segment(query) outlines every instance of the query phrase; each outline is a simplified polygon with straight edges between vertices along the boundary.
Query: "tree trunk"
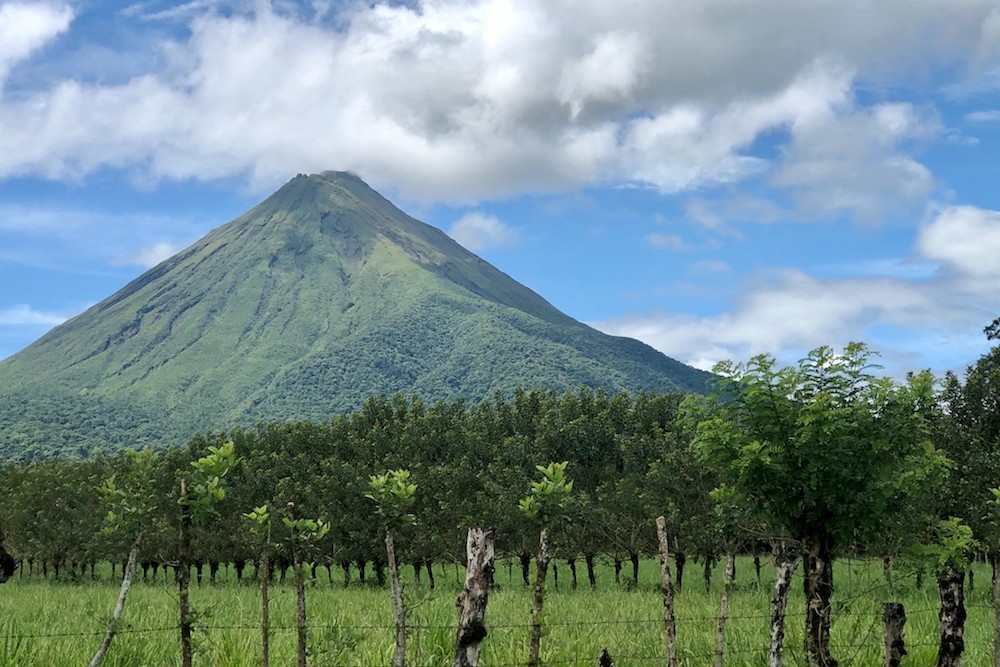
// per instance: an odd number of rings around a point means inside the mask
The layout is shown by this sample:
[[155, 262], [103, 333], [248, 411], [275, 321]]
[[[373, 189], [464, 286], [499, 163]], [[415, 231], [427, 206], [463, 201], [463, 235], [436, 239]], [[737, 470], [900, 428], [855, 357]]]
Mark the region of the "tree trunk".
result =
[[573, 559], [569, 559], [567, 562], [571, 572], [571, 587], [574, 591], [576, 589], [578, 584], [576, 562], [575, 558]]
[[423, 564], [420, 559], [415, 559], [412, 565], [414, 572], [414, 586], [418, 588], [422, 588], [422, 570]]
[[125, 569], [118, 599], [107, 632], [101, 645], [87, 667], [97, 667], [101, 665], [108, 651], [117, 632], [119, 622], [125, 606], [129, 590], [135, 573], [138, 554], [144, 534], [140, 531], [136, 536], [131, 546], [128, 562]]
[[755, 571], [756, 581], [756, 585], [757, 589], [761, 589], [761, 568], [762, 570], [760, 555], [755, 553], [753, 561]]
[[706, 593], [711, 593], [712, 572], [715, 562], [715, 557], [711, 553], [705, 556], [703, 571], [703, 579]]
[[395, 650], [393, 662], [393, 667], [405, 667], [406, 626], [405, 621], [405, 608], [403, 594], [403, 589], [399, 576], [394, 549], [392, 531], [387, 529], [385, 540], [387, 558], [390, 576], [392, 600], [395, 612]]
[[807, 663], [810, 667], [837, 667], [837, 662], [830, 654], [831, 602], [833, 591], [833, 577], [831, 547], [831, 537], [825, 534], [812, 536], [807, 545], [805, 564], [804, 589], [806, 600], [805, 636], [804, 640]]
[[269, 667], [270, 618], [269, 613], [270, 596], [269, 589], [271, 578], [270, 552], [271, 534], [271, 525], [268, 521], [265, 543], [261, 555], [261, 574], [260, 578], [261, 596], [261, 631], [262, 653], [262, 667]]
[[667, 645], [668, 655], [667, 667], [678, 667], [677, 655], [676, 624], [674, 609], [674, 593], [669, 564], [669, 551], [666, 530], [665, 518], [661, 516], [656, 519], [656, 527], [659, 545], [661, 568], [661, 576], [664, 611], [664, 628]]
[[615, 584], [620, 585], [621, 581], [620, 576], [623, 565], [622, 561], [617, 555], [614, 559]]
[[210, 580], [210, 584], [214, 586], [217, 582], [217, 577], [220, 566], [220, 563], [216, 560], [212, 560], [209, 562]]
[[430, 590], [436, 590], [436, 581], [435, 576], [433, 570], [433, 560], [427, 559], [425, 562], [425, 564], [428, 580]]
[[526, 587], [530, 585], [530, 564], [531, 558], [530, 554], [524, 553], [520, 554], [520, 561], [523, 583]]
[[683, 576], [686, 563], [686, 554], [681, 551], [676, 551], [675, 556], [676, 573], [675, 580], [675, 590], [678, 594], [682, 591], [683, 581]]
[[494, 530], [490, 528], [470, 528], [467, 537], [467, 568], [464, 588], [456, 603], [460, 610], [459, 623], [452, 667], [477, 667], [483, 639], [487, 636], [485, 617], [490, 584], [494, 567]]
[[367, 561], [360, 559], [357, 561], [357, 565], [359, 572], [359, 581], [362, 586], [364, 586], [366, 582], [366, 573]]
[[546, 576], [550, 559], [548, 548], [547, 536], [548, 532], [547, 527], [542, 527], [539, 540], [539, 547], [536, 557], [536, 579], [533, 591], [533, 606], [531, 620], [531, 637], [528, 667], [540, 667], [540, 642], [542, 634], [542, 622], [541, 615], [543, 611]]
[[735, 555], [731, 552], [727, 554], [723, 583], [723, 590], [721, 598], [717, 627], [715, 659], [715, 667], [724, 667], [725, 640], [725, 630], [729, 615], [729, 595], [735, 576]]
[[186, 502], [188, 493], [187, 481], [183, 478], [180, 483], [181, 515], [179, 535], [177, 579], [179, 594], [180, 628], [182, 659], [182, 667], [191, 667], [193, 657], [192, 642], [192, 626], [189, 602], [190, 570], [190, 542], [191, 512]]
[[777, 543], [774, 547], [774, 557], [776, 569], [776, 578], [774, 594], [772, 600], [772, 608], [770, 642], [767, 667], [782, 667], [782, 655], [784, 643], [785, 623], [785, 617], [792, 576], [798, 564], [797, 558], [790, 557], [784, 545]]
[[884, 667], [900, 667], [903, 656], [907, 654], [903, 637], [903, 631], [906, 619], [903, 603], [885, 603], [883, 609], [883, 619], [885, 627]]
[[630, 559], [632, 567], [632, 582], [634, 586], [638, 586], [639, 570], [639, 554], [635, 552], [630, 552]]
[[964, 585], [965, 573], [949, 566], [938, 578], [940, 600], [939, 621], [939, 633], [940, 639], [936, 667], [961, 667], [964, 648], [964, 626], [966, 618], [966, 611], [964, 603]]
[[344, 589], [348, 588], [350, 584], [350, 562], [345, 560], [346, 561], [340, 561], [340, 565], [343, 573]]
[[596, 589], [597, 583], [595, 569], [595, 554], [589, 553], [585, 555], [585, 561], [587, 569], [588, 579], [589, 585], [592, 590]]

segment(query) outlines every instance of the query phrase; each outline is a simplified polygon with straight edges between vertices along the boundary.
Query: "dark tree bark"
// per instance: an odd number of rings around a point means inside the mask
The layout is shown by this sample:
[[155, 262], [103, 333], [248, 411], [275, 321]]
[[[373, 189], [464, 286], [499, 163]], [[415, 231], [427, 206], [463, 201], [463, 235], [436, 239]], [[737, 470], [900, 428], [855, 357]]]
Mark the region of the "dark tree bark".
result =
[[[427, 559], [425, 562], [426, 571], [427, 573], [429, 586], [430, 590], [435, 590], [436, 586], [436, 581], [433, 569], [433, 560]], [[491, 572], [491, 584], [492, 582], [492, 570]]]
[[903, 632], [906, 621], [904, 606], [900, 603], [885, 603], [883, 609], [883, 619], [885, 627], [884, 667], [900, 667], [903, 656], [907, 654], [905, 647]]
[[939, 622], [939, 643], [937, 667], [961, 667], [964, 648], [964, 626], [966, 618], [966, 611], [964, 603], [964, 585], [965, 573], [948, 566], [938, 579], [938, 584], [940, 599]]
[[574, 591], [576, 589], [578, 584], [576, 562], [575, 558], [573, 559], [568, 559], [567, 562], [571, 572], [571, 587]]
[[639, 570], [639, 554], [635, 552], [630, 552], [630, 559], [632, 567], [632, 581], [633, 585], [638, 586]]
[[597, 585], [595, 566], [595, 554], [589, 553], [585, 555], [585, 561], [587, 569], [588, 579], [589, 585], [591, 589], [596, 589]]
[[811, 537], [806, 543], [804, 590], [807, 603], [805, 625], [805, 653], [809, 667], [837, 667], [837, 661], [833, 659], [830, 653], [831, 601], [834, 590], [833, 583], [832, 540], [829, 535], [822, 533]]
[[678, 593], [682, 592], [684, 571], [686, 563], [686, 554], [682, 551], [677, 551], [675, 555], [675, 563], [676, 571], [674, 588]]
[[531, 558], [530, 554], [523, 553], [519, 555], [523, 582], [525, 586], [530, 586], [530, 566]]
[[0, 530], [0, 583], [4, 583], [10, 579], [13, 575], [20, 563], [20, 560], [14, 558], [6, 549], [4, 536], [2, 530]]
[[623, 566], [623, 562], [617, 555], [614, 559], [615, 585], [620, 585], [621, 581], [620, 575]]
[[193, 658], [192, 637], [192, 625], [189, 602], [190, 570], [190, 532], [192, 520], [190, 509], [186, 502], [188, 492], [187, 481], [182, 479], [180, 483], [181, 513], [178, 548], [179, 564], [177, 574], [177, 578], [179, 593], [180, 629], [182, 653], [182, 667], [191, 667]]

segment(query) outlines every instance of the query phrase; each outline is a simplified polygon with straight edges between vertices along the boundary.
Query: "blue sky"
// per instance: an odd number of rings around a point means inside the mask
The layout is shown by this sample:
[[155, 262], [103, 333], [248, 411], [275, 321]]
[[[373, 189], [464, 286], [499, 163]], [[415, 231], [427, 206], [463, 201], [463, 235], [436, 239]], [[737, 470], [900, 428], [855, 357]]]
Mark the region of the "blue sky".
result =
[[607, 332], [639, 338], [674, 358], [702, 367], [767, 351], [790, 363], [817, 345], [863, 340], [879, 351], [888, 372], [961, 370], [989, 348], [981, 329], [1000, 314], [1000, 12], [995, 0], [845, 0], [733, 2], [729, 0], [428, 0], [424, 2], [216, 2], [0, 0], [0, 359], [17, 352], [52, 327], [110, 295], [134, 277], [255, 204], [296, 174], [341, 168], [355, 172], [413, 216], [434, 224], [571, 315]]

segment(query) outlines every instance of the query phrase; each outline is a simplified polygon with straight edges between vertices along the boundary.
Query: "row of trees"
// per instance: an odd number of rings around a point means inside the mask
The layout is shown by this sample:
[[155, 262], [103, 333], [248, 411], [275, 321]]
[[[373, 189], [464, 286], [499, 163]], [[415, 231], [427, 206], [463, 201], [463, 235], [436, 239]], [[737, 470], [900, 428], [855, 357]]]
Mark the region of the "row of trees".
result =
[[[323, 424], [284, 424], [194, 438], [186, 447], [161, 453], [148, 475], [148, 494], [161, 499], [177, 495], [175, 480], [191, 459], [230, 440], [241, 463], [229, 476], [229, 493], [211, 530], [194, 531], [190, 547], [196, 564], [230, 562], [238, 568], [257, 557], [241, 514], [263, 504], [292, 502], [309, 516], [326, 517], [331, 535], [311, 546], [309, 558], [318, 564], [365, 567], [370, 561], [380, 573], [384, 559], [366, 495], [372, 471], [408, 468], [422, 487], [412, 506], [420, 530], [401, 528], [399, 556], [433, 577], [432, 561], [464, 559], [463, 539], [466, 525], [495, 525], [499, 549], [522, 559], [525, 582], [537, 534], [519, 517], [518, 502], [541, 461], [568, 461], [576, 485], [560, 514], [570, 519], [552, 531], [552, 552], [569, 562], [575, 584], [577, 559], [584, 560], [593, 586], [593, 561], [602, 553], [621, 563], [656, 551], [651, 518], [664, 514], [679, 585], [688, 556], [710, 565], [722, 555], [780, 545], [780, 553], [801, 553], [805, 560], [807, 651], [812, 665], [836, 666], [828, 647], [834, 557], [850, 551], [888, 558], [921, 549], [933, 564], [943, 590], [961, 607], [961, 583], [971, 550], [980, 549], [996, 564], [1000, 535], [995, 504], [1000, 426], [1000, 347], [981, 358], [962, 379], [950, 375], [938, 384], [925, 372], [899, 383], [877, 375], [868, 348], [856, 343], [839, 352], [820, 347], [795, 366], [780, 369], [769, 356], [717, 367], [720, 391], [712, 397], [606, 395], [586, 390], [562, 395], [533, 391], [474, 405], [439, 403], [428, 406], [415, 397], [372, 398], [358, 411]], [[130, 459], [119, 454], [75, 462], [49, 461], [4, 467], [0, 474], [0, 508], [9, 546], [32, 561], [78, 572], [81, 563], [120, 559], [128, 548], [98, 535], [103, 515], [95, 489], [108, 475], [124, 474]], [[178, 562], [176, 531], [183, 503], [159, 503], [150, 518], [146, 552], [160, 562]], [[952, 651], [961, 655], [960, 627]]]

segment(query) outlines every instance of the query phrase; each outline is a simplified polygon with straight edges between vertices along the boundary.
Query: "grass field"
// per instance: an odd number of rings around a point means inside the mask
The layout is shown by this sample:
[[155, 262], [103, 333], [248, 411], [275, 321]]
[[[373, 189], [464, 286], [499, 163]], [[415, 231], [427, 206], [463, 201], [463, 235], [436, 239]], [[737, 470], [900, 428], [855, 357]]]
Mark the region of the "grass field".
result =
[[[541, 656], [548, 665], [595, 665], [602, 647], [607, 647], [619, 666], [665, 664], [661, 598], [658, 587], [658, 562], [642, 562], [639, 587], [615, 586], [610, 565], [598, 570], [598, 590], [569, 588], [569, 569], [561, 565], [558, 591], [550, 583], [545, 615], [546, 629]], [[55, 667], [86, 664], [98, 646], [117, 596], [117, 585], [105, 571], [97, 582], [50, 582], [38, 577], [20, 577], [0, 587], [0, 666]], [[891, 600], [904, 602], [908, 617], [905, 636], [909, 653], [904, 663], [915, 667], [935, 664], [938, 595], [931, 579], [918, 591], [905, 571], [895, 572], [895, 592], [888, 590], [880, 564], [842, 559], [837, 562], [833, 638], [834, 654], [843, 666], [874, 667], [882, 664], [881, 603]], [[332, 584], [322, 568], [319, 579], [307, 589], [312, 665], [380, 667], [391, 664], [393, 649], [392, 612], [388, 590], [357, 586], [345, 589], [335, 570]], [[192, 588], [192, 602], [198, 614], [196, 665], [218, 667], [260, 664], [259, 592], [253, 581], [237, 585], [234, 574], [221, 573], [219, 584]], [[137, 583], [132, 589], [121, 630], [104, 664], [110, 667], [172, 666], [180, 664], [176, 589], [160, 575], [160, 582]], [[454, 565], [439, 571], [436, 591], [406, 581], [410, 608], [409, 663], [415, 667], [450, 665], [457, 619], [455, 600], [460, 589]], [[740, 558], [727, 633], [726, 664], [738, 667], [765, 665], [773, 569], [765, 563], [761, 587], [757, 586], [751, 560]], [[481, 664], [488, 667], [526, 664], [531, 603], [528, 591], [504, 564], [499, 564], [487, 614], [488, 629]], [[722, 572], [717, 567], [711, 591], [706, 593], [699, 567], [690, 567], [676, 605], [681, 664], [692, 666], [712, 665]], [[991, 665], [992, 615], [989, 599], [989, 570], [978, 568], [975, 591], [967, 593], [966, 666]], [[294, 589], [289, 583], [272, 586], [272, 666], [295, 665]], [[790, 601], [786, 645], [786, 666], [801, 665], [803, 597], [798, 577]]]

